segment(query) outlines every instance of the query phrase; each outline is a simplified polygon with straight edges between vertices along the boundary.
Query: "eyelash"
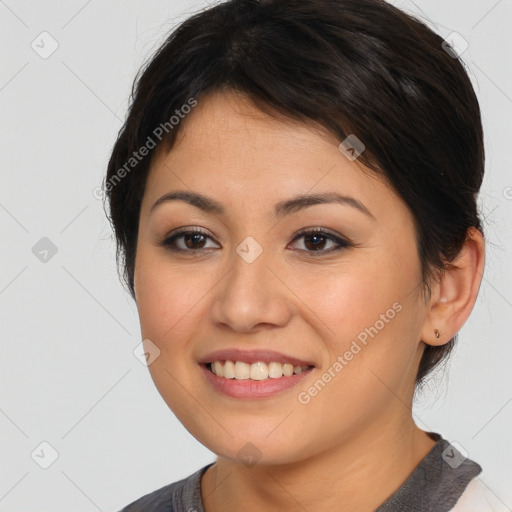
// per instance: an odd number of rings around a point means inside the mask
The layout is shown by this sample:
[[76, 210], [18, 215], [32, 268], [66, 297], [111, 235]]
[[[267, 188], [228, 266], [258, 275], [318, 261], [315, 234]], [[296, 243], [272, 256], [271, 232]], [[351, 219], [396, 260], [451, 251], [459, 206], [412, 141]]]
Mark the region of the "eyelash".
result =
[[[316, 235], [334, 242], [339, 245], [338, 246], [329, 250], [324, 250], [312, 251], [301, 249], [299, 251], [307, 253], [315, 257], [331, 253], [344, 249], [346, 249], [354, 245], [349, 241], [326, 231], [322, 228], [305, 228], [298, 232], [292, 241], [292, 243], [299, 239], [308, 235]], [[185, 236], [199, 234], [211, 239], [213, 239], [204, 231], [199, 229], [181, 230], [180, 231], [167, 238], [157, 245], [162, 246], [171, 251], [185, 253], [196, 253], [210, 249], [185, 249], [177, 248], [175, 244], [176, 240]]]

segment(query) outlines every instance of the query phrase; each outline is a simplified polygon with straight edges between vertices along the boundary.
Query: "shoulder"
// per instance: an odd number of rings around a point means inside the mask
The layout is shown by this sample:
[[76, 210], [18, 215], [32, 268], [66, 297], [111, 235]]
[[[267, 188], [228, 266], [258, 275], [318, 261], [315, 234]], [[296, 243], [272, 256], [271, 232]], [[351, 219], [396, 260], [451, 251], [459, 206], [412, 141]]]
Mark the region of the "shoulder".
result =
[[120, 512], [203, 512], [200, 490], [200, 479], [203, 474], [213, 462], [185, 478], [160, 488], [140, 498], [123, 508]]
[[455, 505], [449, 512], [506, 512], [510, 510], [498, 497], [486, 483], [478, 476], [472, 479]]

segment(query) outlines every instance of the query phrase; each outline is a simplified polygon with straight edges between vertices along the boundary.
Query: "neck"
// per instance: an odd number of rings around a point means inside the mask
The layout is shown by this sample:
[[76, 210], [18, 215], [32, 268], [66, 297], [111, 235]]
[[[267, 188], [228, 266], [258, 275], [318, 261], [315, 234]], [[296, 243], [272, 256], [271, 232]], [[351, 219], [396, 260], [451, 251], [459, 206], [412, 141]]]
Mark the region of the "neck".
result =
[[405, 480], [436, 442], [415, 425], [410, 416], [407, 420], [401, 417], [399, 421], [384, 425], [380, 422], [350, 438], [350, 442], [332, 448], [326, 452], [296, 463], [283, 465], [257, 465], [248, 467], [236, 461], [221, 457], [205, 473], [201, 481], [201, 490], [205, 512], [225, 512], [238, 509], [248, 512], [292, 510], [313, 510], [320, 511], [345, 510], [374, 510], [386, 500]]

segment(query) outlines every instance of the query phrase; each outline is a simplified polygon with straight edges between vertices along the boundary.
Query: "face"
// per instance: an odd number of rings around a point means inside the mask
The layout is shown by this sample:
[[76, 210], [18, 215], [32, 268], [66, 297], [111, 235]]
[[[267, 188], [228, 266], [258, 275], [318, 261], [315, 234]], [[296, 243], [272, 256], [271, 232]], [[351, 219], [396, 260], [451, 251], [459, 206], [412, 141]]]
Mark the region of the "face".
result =
[[[202, 100], [186, 118], [176, 144], [170, 152], [160, 151], [154, 155], [142, 202], [134, 281], [142, 335], [148, 351], [157, 356], [149, 367], [152, 378], [166, 403], [193, 436], [218, 455], [235, 460], [247, 453], [267, 464], [296, 462], [336, 446], [359, 435], [402, 423], [413, 390], [415, 375], [421, 354], [420, 334], [427, 310], [421, 296], [421, 274], [412, 215], [404, 203], [382, 178], [362, 171], [358, 160], [349, 160], [338, 148], [339, 140], [311, 126], [267, 117], [241, 95], [219, 93]], [[156, 202], [168, 193], [187, 192], [207, 197], [206, 203], [175, 198]], [[233, 369], [241, 380], [213, 375], [206, 363], [221, 361], [216, 367], [230, 376]], [[288, 371], [293, 364], [310, 368], [290, 376]], [[329, 200], [328, 194], [338, 194], [340, 201]], [[304, 202], [305, 198], [319, 195], [323, 198]]]

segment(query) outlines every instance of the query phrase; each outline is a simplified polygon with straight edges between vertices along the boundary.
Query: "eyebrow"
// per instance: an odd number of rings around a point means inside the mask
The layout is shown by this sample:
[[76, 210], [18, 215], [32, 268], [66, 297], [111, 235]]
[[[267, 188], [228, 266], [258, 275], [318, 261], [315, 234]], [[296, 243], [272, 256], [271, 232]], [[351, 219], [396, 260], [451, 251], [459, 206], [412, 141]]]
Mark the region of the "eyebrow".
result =
[[[339, 194], [335, 192], [320, 193], [296, 196], [290, 199], [280, 202], [275, 205], [274, 215], [277, 217], [282, 217], [314, 205], [334, 203], [350, 206], [358, 210], [374, 220], [376, 219], [363, 203], [352, 197]], [[198, 208], [207, 213], [211, 213], [221, 215], [225, 215], [225, 208], [221, 203], [214, 199], [198, 193], [186, 191], [176, 191], [167, 193], [159, 198], [152, 206], [149, 213], [150, 214], [160, 205], [166, 202], [180, 200]]]

